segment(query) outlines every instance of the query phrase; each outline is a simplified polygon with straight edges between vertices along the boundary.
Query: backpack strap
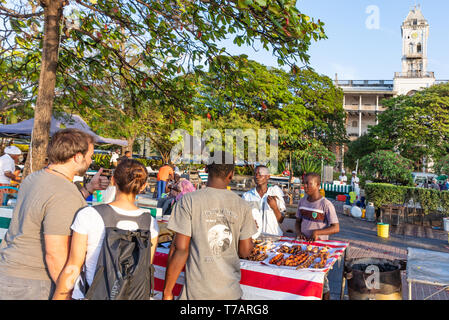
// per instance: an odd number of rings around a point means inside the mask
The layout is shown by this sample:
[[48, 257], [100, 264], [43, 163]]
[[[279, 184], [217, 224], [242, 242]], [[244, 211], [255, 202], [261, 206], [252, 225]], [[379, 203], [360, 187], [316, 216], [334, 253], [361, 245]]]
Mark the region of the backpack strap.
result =
[[145, 212], [138, 216], [127, 216], [118, 214], [109, 204], [101, 204], [92, 207], [99, 213], [103, 220], [104, 224], [106, 228], [115, 228], [119, 222], [124, 220], [129, 221], [133, 221], [138, 225], [138, 229], [143, 230], [150, 230], [152, 216], [151, 216], [150, 212]]

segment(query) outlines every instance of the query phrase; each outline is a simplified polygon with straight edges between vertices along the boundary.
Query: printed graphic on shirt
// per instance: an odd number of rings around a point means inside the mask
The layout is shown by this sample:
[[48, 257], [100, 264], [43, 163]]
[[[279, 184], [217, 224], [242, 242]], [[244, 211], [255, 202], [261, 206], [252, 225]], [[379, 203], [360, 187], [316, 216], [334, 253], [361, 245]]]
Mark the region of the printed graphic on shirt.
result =
[[207, 238], [210, 249], [213, 256], [218, 257], [224, 253], [231, 247], [233, 239], [232, 227], [237, 221], [237, 215], [228, 209], [214, 209], [210, 210], [207, 210], [203, 212], [205, 219], [207, 230]]
[[209, 229], [208, 234], [208, 242], [213, 254], [214, 255], [219, 256], [224, 252], [231, 246], [232, 240], [232, 233], [230, 229], [224, 225], [220, 224], [216, 225]]
[[299, 209], [301, 215], [303, 219], [306, 219], [312, 221], [323, 221], [325, 220], [325, 216], [324, 211], [318, 209], [305, 207], [301, 206]]

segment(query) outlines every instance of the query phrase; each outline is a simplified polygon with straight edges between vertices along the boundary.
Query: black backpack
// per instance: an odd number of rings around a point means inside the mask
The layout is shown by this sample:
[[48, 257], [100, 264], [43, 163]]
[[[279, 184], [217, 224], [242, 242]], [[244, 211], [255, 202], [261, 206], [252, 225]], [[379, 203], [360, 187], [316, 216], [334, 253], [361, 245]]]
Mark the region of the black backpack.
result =
[[[126, 216], [122, 216], [117, 213], [107, 204], [102, 204], [93, 207], [98, 211], [104, 222], [105, 228], [105, 235], [96, 267], [94, 278], [90, 287], [88, 285], [86, 280], [84, 267], [81, 273], [80, 289], [84, 294], [86, 300], [149, 300], [154, 286], [154, 267], [150, 264], [151, 250], [151, 235], [150, 231], [151, 219], [151, 214], [146, 212], [137, 217]], [[122, 220], [131, 221], [136, 222], [139, 227], [137, 231], [129, 231], [117, 228], [117, 223]]]

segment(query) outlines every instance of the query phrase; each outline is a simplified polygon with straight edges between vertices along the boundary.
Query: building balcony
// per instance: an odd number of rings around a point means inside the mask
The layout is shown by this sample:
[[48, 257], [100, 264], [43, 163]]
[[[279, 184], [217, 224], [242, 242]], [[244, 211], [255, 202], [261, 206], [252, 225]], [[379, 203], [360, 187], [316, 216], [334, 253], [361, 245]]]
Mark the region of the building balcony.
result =
[[[376, 110], [376, 105], [374, 104], [363, 104], [360, 109], [363, 113], [363, 111], [375, 112]], [[344, 110], [349, 111], [359, 111], [359, 107], [358, 103], [357, 105], [354, 104], [350, 105], [346, 104], [344, 107]], [[381, 112], [385, 110], [386, 108], [380, 105], [379, 104], [377, 111]]]
[[410, 59], [422, 59], [424, 57], [423, 53], [408, 53], [404, 55], [405, 58]]
[[401, 72], [395, 72], [395, 78], [434, 78], [434, 72], [430, 72], [414, 71], [410, 71], [405, 73]]

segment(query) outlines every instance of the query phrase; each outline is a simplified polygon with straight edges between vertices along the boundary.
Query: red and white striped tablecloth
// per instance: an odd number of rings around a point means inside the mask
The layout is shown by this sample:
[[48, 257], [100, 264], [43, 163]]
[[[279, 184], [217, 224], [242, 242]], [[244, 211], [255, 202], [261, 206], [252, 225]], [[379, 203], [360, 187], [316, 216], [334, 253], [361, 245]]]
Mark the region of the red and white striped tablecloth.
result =
[[[309, 269], [297, 270], [293, 268], [283, 268], [241, 259], [240, 261], [241, 271], [241, 280], [240, 282], [243, 293], [242, 299], [247, 300], [321, 300], [324, 280], [325, 275], [342, 255], [350, 243], [331, 240], [328, 241], [317, 241], [310, 244], [317, 246], [327, 246], [334, 249], [328, 267], [322, 270], [313, 270]], [[156, 299], [161, 299], [165, 276], [165, 269], [167, 262], [169, 249], [158, 247], [154, 257]], [[175, 297], [180, 294], [184, 281], [184, 272], [180, 273], [173, 291]], [[280, 242], [302, 243], [286, 237], [282, 237]]]

